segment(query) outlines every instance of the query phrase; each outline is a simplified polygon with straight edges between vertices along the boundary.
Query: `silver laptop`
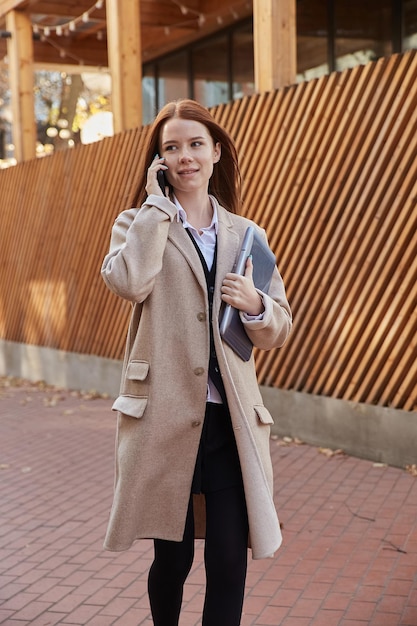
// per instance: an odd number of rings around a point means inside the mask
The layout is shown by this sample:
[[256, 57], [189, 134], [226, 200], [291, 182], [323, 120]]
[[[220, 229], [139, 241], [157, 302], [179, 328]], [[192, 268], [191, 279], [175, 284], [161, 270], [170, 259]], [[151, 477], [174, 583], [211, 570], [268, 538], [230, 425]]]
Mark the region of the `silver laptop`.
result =
[[[252, 254], [253, 270], [253, 279], [255, 287], [266, 293], [268, 292], [273, 274], [276, 264], [276, 260], [274, 255], [267, 245], [264, 240], [252, 226], [249, 226], [246, 231], [241, 248], [233, 272], [242, 275], [244, 274], [248, 256]], [[246, 333], [240, 318], [239, 311], [231, 305], [224, 305], [220, 323], [220, 333], [224, 341], [245, 361], [249, 361], [252, 351], [252, 343]]]

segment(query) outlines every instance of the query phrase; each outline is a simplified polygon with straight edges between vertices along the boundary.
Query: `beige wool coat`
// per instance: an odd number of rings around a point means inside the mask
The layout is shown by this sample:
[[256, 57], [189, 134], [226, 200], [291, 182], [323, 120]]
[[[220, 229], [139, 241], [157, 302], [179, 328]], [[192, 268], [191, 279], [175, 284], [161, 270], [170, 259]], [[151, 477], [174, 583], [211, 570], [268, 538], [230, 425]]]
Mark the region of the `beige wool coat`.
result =
[[[132, 314], [128, 332], [120, 394], [112, 406], [118, 415], [116, 446], [115, 492], [104, 547], [115, 551], [128, 549], [137, 538], [155, 538], [182, 541], [194, 469], [205, 414], [209, 356], [208, 298], [205, 276], [200, 259], [185, 229], [177, 219], [177, 209], [170, 199], [151, 194], [140, 209], [129, 209], [120, 214], [113, 227], [109, 252], [103, 261], [102, 276], [108, 287], [119, 296], [132, 302]], [[269, 446], [271, 416], [265, 407], [258, 387], [253, 357], [246, 363], [222, 341], [218, 331], [222, 280], [232, 270], [246, 227], [253, 222], [224, 210], [212, 196], [218, 210], [217, 264], [213, 311], [214, 338], [218, 361], [225, 387], [241, 465], [248, 512], [252, 558], [270, 557], [281, 544], [281, 532], [272, 494], [273, 476]], [[247, 333], [255, 346], [266, 350], [283, 345], [291, 329], [291, 314], [281, 277], [276, 269], [268, 295], [263, 294], [265, 310], [262, 320], [244, 321]], [[204, 536], [204, 496], [195, 496], [196, 537]]]

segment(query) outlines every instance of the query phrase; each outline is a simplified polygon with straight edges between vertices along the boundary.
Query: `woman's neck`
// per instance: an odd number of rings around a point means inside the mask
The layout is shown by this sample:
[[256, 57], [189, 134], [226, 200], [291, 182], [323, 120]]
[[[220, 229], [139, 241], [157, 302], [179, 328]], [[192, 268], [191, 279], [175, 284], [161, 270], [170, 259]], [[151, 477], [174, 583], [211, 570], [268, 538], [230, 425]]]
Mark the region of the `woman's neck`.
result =
[[187, 215], [187, 220], [194, 228], [200, 232], [204, 228], [209, 227], [212, 221], [213, 215], [213, 208], [207, 192], [194, 194], [186, 194], [176, 193], [176, 198], [183, 208]]

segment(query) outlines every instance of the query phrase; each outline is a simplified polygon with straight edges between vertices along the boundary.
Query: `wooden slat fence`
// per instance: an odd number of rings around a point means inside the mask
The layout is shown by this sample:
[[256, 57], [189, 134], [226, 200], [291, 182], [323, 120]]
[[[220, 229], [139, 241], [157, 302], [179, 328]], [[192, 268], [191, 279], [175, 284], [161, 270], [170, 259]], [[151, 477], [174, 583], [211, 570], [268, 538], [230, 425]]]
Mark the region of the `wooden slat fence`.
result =
[[[212, 109], [215, 118], [227, 127], [237, 142], [244, 181], [244, 213], [266, 228], [287, 288], [294, 315], [294, 331], [284, 349], [256, 353], [260, 384], [415, 411], [417, 394], [417, 288], [417, 55], [414, 51], [270, 93], [252, 96]], [[0, 336], [8, 340], [118, 359], [122, 358], [130, 305], [110, 294], [99, 275], [102, 259], [107, 250], [111, 226], [119, 211], [133, 204], [145, 128], [123, 133], [97, 143], [25, 163], [0, 172], [1, 230], [0, 265]]]

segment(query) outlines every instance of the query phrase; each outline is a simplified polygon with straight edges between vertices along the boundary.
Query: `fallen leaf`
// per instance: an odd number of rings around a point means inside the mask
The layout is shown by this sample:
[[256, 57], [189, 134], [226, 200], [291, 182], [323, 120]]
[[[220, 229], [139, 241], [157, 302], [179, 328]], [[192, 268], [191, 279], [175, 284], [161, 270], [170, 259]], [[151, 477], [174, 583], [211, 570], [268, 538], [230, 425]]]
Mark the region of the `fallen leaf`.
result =
[[55, 407], [60, 401], [66, 399], [62, 396], [60, 395], [53, 395], [52, 397], [43, 399], [43, 404], [47, 407]]
[[417, 477], [417, 466], [416, 464], [412, 464], [410, 465], [406, 465], [405, 470], [406, 468], [407, 473], [411, 474], [412, 476]]
[[90, 400], [97, 399], [101, 397], [102, 397], [95, 389], [85, 392], [81, 392], [81, 398], [85, 400]]
[[46, 381], [42, 380], [38, 381], [35, 384], [36, 387], [41, 390], [44, 390], [48, 388]]
[[338, 455], [344, 455], [344, 451], [340, 449], [333, 450], [329, 448], [321, 447], [319, 447], [318, 450], [319, 452], [329, 458]]

